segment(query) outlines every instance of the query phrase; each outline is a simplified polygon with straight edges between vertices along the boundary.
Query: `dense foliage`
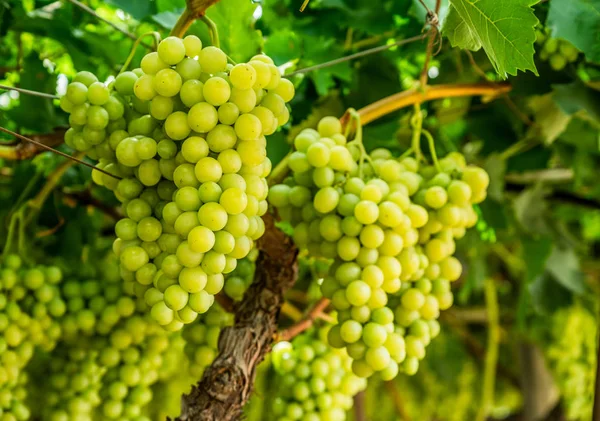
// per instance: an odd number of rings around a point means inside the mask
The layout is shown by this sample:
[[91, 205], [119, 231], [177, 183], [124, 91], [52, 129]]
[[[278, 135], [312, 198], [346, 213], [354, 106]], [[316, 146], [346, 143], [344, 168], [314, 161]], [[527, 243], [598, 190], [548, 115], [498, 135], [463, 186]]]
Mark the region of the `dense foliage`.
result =
[[[222, 0], [209, 7], [205, 18], [184, 23], [186, 0], [84, 2], [94, 13], [74, 1], [0, 0], [0, 126], [82, 159], [89, 168], [0, 132], [0, 420], [153, 420], [180, 415], [180, 400], [218, 357], [220, 332], [235, 324], [236, 303], [253, 299], [246, 291], [262, 268], [255, 264], [269, 214], [298, 247], [298, 279], [285, 297], [273, 350], [256, 370], [255, 394], [243, 410], [249, 420], [464, 420], [545, 418], [550, 412], [568, 420], [591, 421], [595, 395], [599, 284], [600, 192], [597, 182], [600, 159], [599, 5], [587, 0], [506, 1], [484, 0], [311, 0], [302, 13], [296, 0]], [[6, 90], [2, 86], [50, 94], [53, 98]], [[310, 68], [359, 52], [358, 58]]]

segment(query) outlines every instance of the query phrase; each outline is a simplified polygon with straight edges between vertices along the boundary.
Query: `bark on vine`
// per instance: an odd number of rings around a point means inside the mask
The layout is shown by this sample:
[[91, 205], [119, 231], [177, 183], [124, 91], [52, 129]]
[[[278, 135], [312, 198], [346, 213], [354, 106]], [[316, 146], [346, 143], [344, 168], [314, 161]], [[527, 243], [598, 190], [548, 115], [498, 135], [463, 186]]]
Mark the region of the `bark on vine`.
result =
[[242, 417], [242, 408], [249, 399], [253, 389], [257, 366], [269, 351], [277, 329], [277, 321], [281, 307], [284, 301], [284, 293], [295, 283], [297, 276], [297, 249], [289, 237], [275, 227], [273, 217], [268, 214], [264, 216], [266, 231], [258, 245], [261, 251], [256, 267], [255, 279], [240, 303], [234, 306], [235, 316], [234, 326], [223, 329], [219, 341], [219, 354], [211, 366], [207, 368], [202, 378], [189, 394], [182, 397], [182, 413], [177, 420], [194, 421], [226, 421], [237, 420]]

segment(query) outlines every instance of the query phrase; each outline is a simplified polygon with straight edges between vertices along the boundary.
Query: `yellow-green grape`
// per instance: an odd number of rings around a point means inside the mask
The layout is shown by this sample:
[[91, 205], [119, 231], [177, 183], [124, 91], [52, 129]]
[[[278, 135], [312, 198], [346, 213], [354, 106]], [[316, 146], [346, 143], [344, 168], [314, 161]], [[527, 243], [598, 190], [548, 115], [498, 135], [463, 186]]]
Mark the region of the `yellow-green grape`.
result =
[[353, 405], [353, 395], [366, 388], [366, 380], [352, 373], [353, 361], [344, 350], [331, 348], [327, 343], [328, 328], [323, 328], [318, 331], [308, 331], [297, 337], [291, 342], [281, 342], [275, 345], [271, 356], [276, 372], [276, 395], [271, 401], [270, 411], [276, 420], [301, 419], [311, 420], [330, 419], [344, 420], [347, 412]]
[[[376, 149], [366, 156], [359, 145], [345, 138], [341, 122], [335, 117], [325, 117], [318, 122], [317, 129], [303, 129], [294, 140], [295, 151], [290, 155], [288, 163], [291, 173], [284, 183], [271, 187], [268, 200], [294, 228], [294, 242], [311, 255], [334, 260], [329, 273], [322, 281], [321, 291], [337, 312], [337, 323], [328, 335], [330, 345], [345, 349], [353, 360], [352, 371], [361, 378], [377, 375], [388, 381], [400, 372], [414, 375], [429, 343], [440, 330], [430, 327], [439, 316], [439, 312], [450, 307], [454, 299], [449, 285], [462, 275], [462, 265], [455, 255], [456, 242], [478, 220], [473, 205], [485, 199], [490, 178], [482, 168], [466, 165], [463, 155], [454, 153], [440, 159], [437, 167], [420, 165], [413, 157], [395, 158], [387, 149]], [[271, 110], [277, 109], [277, 102], [267, 102]], [[255, 65], [258, 73], [263, 65]]]

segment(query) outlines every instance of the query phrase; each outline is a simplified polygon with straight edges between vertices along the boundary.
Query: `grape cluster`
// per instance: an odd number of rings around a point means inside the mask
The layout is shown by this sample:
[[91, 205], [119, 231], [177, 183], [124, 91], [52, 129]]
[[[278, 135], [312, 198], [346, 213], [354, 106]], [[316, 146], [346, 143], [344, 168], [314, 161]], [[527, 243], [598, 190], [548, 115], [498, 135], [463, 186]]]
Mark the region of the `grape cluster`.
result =
[[119, 95], [112, 92], [91, 73], [86, 71], [78, 73], [68, 87], [65, 95], [60, 98], [60, 107], [69, 114], [69, 121], [70, 127], [65, 136], [65, 143], [73, 149], [84, 152], [94, 159], [104, 158], [109, 159], [114, 157], [114, 153], [110, 148], [111, 135], [115, 132], [126, 128], [124, 99]]
[[[118, 271], [106, 271], [98, 276], [83, 280], [72, 277], [68, 277], [61, 283], [60, 288], [61, 293], [54, 303], [56, 307], [54, 315], [61, 316], [60, 320], [63, 339], [67, 341], [77, 340], [82, 335], [90, 337], [114, 334], [116, 327], [121, 320], [128, 319], [134, 316], [139, 316], [139, 311], [136, 311], [136, 302], [135, 297], [125, 291]], [[106, 258], [104, 262], [108, 268], [116, 266], [114, 259]]]
[[327, 329], [322, 328], [318, 331], [312, 331], [306, 332], [296, 337], [291, 344], [283, 342], [275, 345], [273, 352], [273, 362], [278, 374], [276, 384], [276, 397], [272, 403], [272, 411], [278, 421], [298, 420], [317, 421], [342, 421], [346, 419], [346, 411], [353, 406], [353, 395], [366, 388], [366, 380], [353, 374], [351, 368], [352, 361], [344, 350], [331, 348], [327, 343]]
[[579, 50], [568, 41], [551, 37], [551, 31], [547, 28], [536, 28], [536, 43], [541, 47], [540, 58], [545, 61], [549, 61], [551, 67], [557, 71], [563, 70], [567, 64], [577, 61], [579, 54]]
[[163, 356], [167, 351], [170, 345], [170, 335], [154, 323], [148, 323], [147, 318], [140, 318], [127, 319], [121, 328], [108, 338], [103, 339], [98, 346], [100, 350], [100, 363], [107, 369], [100, 394], [102, 404], [98, 410], [103, 414], [101, 419], [112, 420], [127, 420], [136, 421], [144, 419], [143, 409], [152, 399], [152, 386], [158, 382], [163, 362]]
[[321, 286], [323, 296], [330, 298], [339, 322], [328, 333], [329, 344], [337, 348], [345, 347], [353, 359], [352, 368], [355, 374], [365, 378], [377, 371], [385, 381], [394, 378], [399, 370], [413, 375], [425, 354], [425, 347], [439, 332], [438, 316], [440, 310], [450, 307], [453, 299], [449, 284], [460, 276], [463, 267], [455, 257], [455, 239], [464, 236], [466, 230], [478, 221], [473, 205], [485, 199], [489, 178], [484, 170], [466, 164], [461, 154], [453, 153], [444, 158], [435, 166], [422, 166], [412, 157], [395, 159], [388, 150], [378, 149], [366, 154], [359, 138], [347, 143], [340, 121], [333, 117], [325, 117], [319, 122], [317, 130], [305, 129], [294, 140], [296, 151], [290, 155], [289, 164], [292, 174], [281, 184], [272, 187], [269, 194], [270, 203], [276, 206], [282, 219], [289, 221], [294, 229], [293, 240], [312, 255], [333, 259], [333, 263]]
[[38, 266], [30, 267], [24, 264], [21, 258], [15, 255], [8, 255], [0, 265], [0, 407], [3, 419], [22, 420], [29, 419], [30, 411], [24, 403], [28, 387], [26, 386], [28, 375], [24, 370], [32, 358], [36, 348], [51, 350], [56, 344], [61, 332], [60, 326], [55, 317], [54, 305], [58, 294], [57, 284], [62, 280], [62, 273], [59, 268], [52, 266]]
[[565, 412], [568, 419], [591, 419], [594, 405], [594, 373], [598, 362], [596, 352], [597, 347], [596, 342], [598, 327], [598, 317], [594, 312], [581, 303], [576, 303], [568, 307], [563, 308], [554, 313], [550, 323], [545, 319], [543, 323], [548, 339], [544, 341], [547, 345], [544, 351], [550, 368], [553, 373], [564, 400]]
[[185, 352], [188, 358], [190, 364], [189, 371], [193, 378], [197, 379], [201, 378], [204, 371], [212, 362], [216, 357], [218, 349], [218, 340], [222, 327], [233, 325], [233, 319], [232, 315], [222, 310], [218, 305], [214, 305], [204, 314], [199, 317], [197, 321], [187, 326], [183, 330], [183, 337], [186, 341]]
[[[56, 266], [28, 265], [17, 255], [7, 255], [0, 264], [0, 420], [26, 420], [32, 418], [51, 421], [94, 420], [146, 421], [151, 419], [148, 404], [152, 397], [152, 387], [174, 371], [178, 360], [184, 358], [182, 337], [165, 330], [152, 320], [143, 303], [126, 291], [120, 279], [118, 260], [112, 255], [105, 259], [97, 258], [78, 269], [79, 279]], [[45, 380], [28, 382], [28, 378]]]
[[41, 419], [50, 421], [87, 420], [92, 421], [94, 410], [100, 403], [99, 391], [101, 386], [101, 382], [105, 369], [98, 364], [98, 352], [89, 352], [84, 348], [75, 345], [56, 349], [52, 354], [51, 363], [44, 365], [48, 369], [47, 378], [47, 386], [40, 396], [45, 409]]
[[[290, 119], [286, 104], [294, 96], [294, 85], [282, 77], [271, 59], [264, 55], [254, 56], [248, 63], [228, 64], [226, 54], [217, 47], [203, 47], [197, 36], [169, 37], [159, 43], [157, 51], [143, 57], [140, 69], [119, 74], [107, 90], [109, 98], [116, 98], [124, 111], [108, 127], [101, 153], [95, 153], [99, 161], [97, 167], [123, 178], [118, 180], [98, 171], [92, 173], [94, 181], [111, 189], [122, 203], [125, 216], [115, 227], [117, 238], [113, 248], [121, 263], [121, 274], [127, 285], [127, 290], [144, 299], [154, 319], [168, 330], [175, 331], [209, 309], [224, 284], [223, 275], [234, 271], [238, 260], [248, 255], [254, 243], [265, 231], [261, 217], [267, 210], [267, 177], [272, 166], [266, 155], [266, 137]], [[73, 114], [71, 105], [85, 85], [81, 80], [92, 81], [88, 75], [80, 73], [68, 87], [63, 108]], [[74, 125], [67, 136], [75, 136], [81, 128]], [[90, 90], [94, 82], [88, 87], [87, 100], [91, 101]]]
[[229, 297], [236, 301], [242, 300], [244, 294], [254, 279], [255, 265], [256, 258], [258, 257], [258, 249], [252, 249], [246, 258], [239, 260], [235, 270], [226, 276], [223, 291]]

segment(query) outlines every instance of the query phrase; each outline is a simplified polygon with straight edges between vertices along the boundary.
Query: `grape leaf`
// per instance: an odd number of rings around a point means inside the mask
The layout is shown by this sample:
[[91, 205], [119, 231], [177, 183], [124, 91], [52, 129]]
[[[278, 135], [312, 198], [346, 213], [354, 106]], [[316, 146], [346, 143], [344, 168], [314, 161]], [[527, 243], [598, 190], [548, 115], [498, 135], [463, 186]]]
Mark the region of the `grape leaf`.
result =
[[[324, 62], [344, 56], [344, 52], [342, 47], [336, 44], [335, 39], [327, 39], [322, 37], [304, 36], [303, 39], [304, 43], [303, 68]], [[352, 71], [349, 62], [343, 62], [330, 67], [325, 68], [310, 72], [308, 76], [314, 83], [318, 93], [324, 95], [335, 86], [335, 82], [334, 78], [350, 81], [352, 77]]]
[[[44, 98], [36, 96], [20, 94], [19, 99], [19, 106], [5, 112], [20, 125], [41, 132], [47, 132], [52, 130], [55, 124], [55, 109], [52, 99]], [[56, 75], [50, 73], [44, 66], [42, 61], [35, 53], [31, 53], [24, 59], [23, 68], [19, 85], [23, 88], [39, 92], [45, 92], [54, 93], [56, 90]]]
[[569, 84], [553, 85], [555, 102], [565, 113], [574, 114], [584, 109], [591, 117], [600, 122], [600, 94], [596, 91], [591, 89], [581, 82], [577, 81]]
[[600, 62], [600, 0], [571, 0], [567, 1], [551, 0], [549, 7], [549, 11], [546, 24], [552, 31], [552, 36], [558, 38], [564, 39], [570, 42], [585, 54], [588, 60], [596, 62]]
[[555, 246], [546, 264], [546, 270], [563, 286], [569, 290], [577, 294], [582, 294], [586, 292], [586, 287], [583, 274], [580, 268], [579, 258], [573, 249], [569, 248], [562, 248]]
[[293, 31], [288, 29], [274, 31], [266, 40], [264, 47], [264, 52], [272, 58], [275, 63], [279, 65], [293, 60], [300, 56], [302, 43], [299, 35]]
[[253, 13], [258, 5], [247, 0], [229, 0], [225, 2], [220, 2], [208, 9], [207, 16], [213, 20], [218, 28], [220, 37], [221, 47], [234, 61], [241, 62], [260, 52], [262, 45], [262, 38], [260, 32], [254, 28], [254, 22]]
[[541, 96], [532, 96], [529, 102], [529, 107], [534, 113], [534, 117], [545, 144], [548, 145], [555, 141], [566, 129], [572, 117], [567, 114], [559, 107], [555, 101], [554, 95], [551, 93]]
[[538, 22], [531, 7], [538, 0], [505, 0], [501, 1], [493, 0], [450, 0], [451, 7], [444, 28], [444, 32], [453, 46], [476, 51], [483, 47], [496, 71], [501, 77], [506, 78], [508, 74], [516, 75], [518, 70], [537, 72], [533, 59], [535, 35], [534, 27]]
[[121, 9], [132, 16], [134, 18], [138, 20], [142, 20], [147, 17], [156, 13], [156, 4], [154, 1], [142, 0], [133, 1], [129, 0], [107, 0], [106, 2], [115, 6]]

